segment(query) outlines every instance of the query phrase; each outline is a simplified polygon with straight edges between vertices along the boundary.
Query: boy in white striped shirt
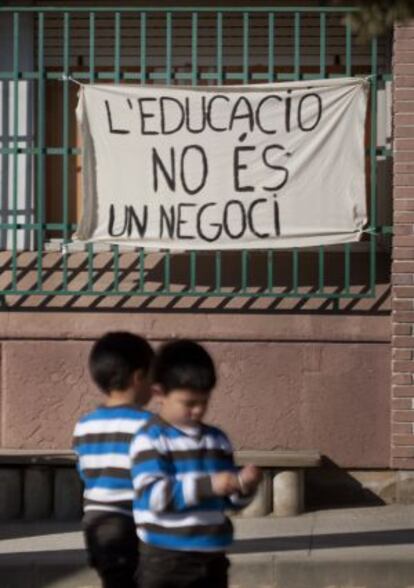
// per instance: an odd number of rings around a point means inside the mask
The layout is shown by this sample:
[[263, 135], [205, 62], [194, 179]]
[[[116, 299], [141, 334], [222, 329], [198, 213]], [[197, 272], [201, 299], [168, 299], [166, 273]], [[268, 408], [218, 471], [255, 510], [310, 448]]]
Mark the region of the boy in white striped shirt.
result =
[[224, 552], [233, 540], [232, 525], [225, 512], [230, 509], [241, 509], [250, 502], [261, 478], [260, 471], [253, 466], [248, 466], [239, 471], [235, 468], [231, 444], [225, 434], [218, 428], [202, 423], [216, 379], [213, 361], [205, 349], [193, 341], [182, 340], [167, 344], [158, 352], [155, 362], [153, 378], [161, 407], [158, 415], [154, 415], [136, 434], [131, 444], [132, 478], [135, 492], [134, 503], [134, 516], [140, 541], [140, 563], [138, 571], [138, 588], [227, 588], [227, 575], [228, 561]]
[[131, 440], [139, 429], [153, 416], [140, 408], [149, 400], [148, 373], [154, 352], [146, 339], [127, 332], [112, 332], [105, 335], [94, 344], [89, 357], [89, 368], [93, 380], [106, 396], [104, 404], [81, 418], [75, 427], [73, 445], [78, 457], [78, 469], [84, 485], [84, 512], [83, 523], [86, 545], [91, 566], [95, 568], [101, 578], [103, 588], [134, 588], [136, 570], [138, 562], [138, 544], [132, 512], [133, 489], [130, 474], [130, 464], [129, 449]]

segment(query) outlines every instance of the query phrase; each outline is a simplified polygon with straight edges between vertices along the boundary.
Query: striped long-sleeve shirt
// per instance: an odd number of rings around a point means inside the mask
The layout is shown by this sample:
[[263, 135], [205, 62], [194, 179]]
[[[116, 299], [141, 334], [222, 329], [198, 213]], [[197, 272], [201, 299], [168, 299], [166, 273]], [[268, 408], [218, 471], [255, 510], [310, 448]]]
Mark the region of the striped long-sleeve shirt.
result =
[[82, 417], [76, 425], [74, 432], [73, 446], [78, 458], [78, 470], [84, 484], [84, 511], [94, 510], [116, 512], [132, 516], [133, 488], [130, 473], [130, 461], [129, 452], [131, 440], [137, 432], [151, 418], [152, 414], [129, 405], [109, 407], [100, 407]]
[[196, 429], [186, 431], [173, 427], [155, 415], [137, 434], [131, 444], [132, 475], [135, 494], [133, 509], [139, 539], [152, 546], [175, 550], [198, 551], [222, 551], [232, 543], [233, 532], [231, 523], [224, 511], [233, 508], [242, 508], [250, 502], [251, 498], [236, 494], [229, 497], [220, 497], [213, 494], [211, 479], [212, 474], [225, 471], [236, 471], [231, 444], [225, 434], [217, 428], [203, 424]]

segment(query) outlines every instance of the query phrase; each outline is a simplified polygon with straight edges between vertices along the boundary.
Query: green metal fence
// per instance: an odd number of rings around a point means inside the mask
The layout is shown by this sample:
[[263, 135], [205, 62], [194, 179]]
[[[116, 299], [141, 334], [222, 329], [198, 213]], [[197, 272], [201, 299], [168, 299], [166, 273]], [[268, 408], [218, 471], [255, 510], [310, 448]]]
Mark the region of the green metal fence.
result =
[[[0, 296], [4, 298], [37, 295], [151, 297], [157, 295], [180, 297], [346, 299], [372, 298], [376, 296], [377, 267], [383, 235], [391, 232], [377, 197], [378, 160], [385, 161], [393, 155], [387, 145], [377, 146], [378, 92], [390, 78], [386, 41], [373, 39], [367, 47], [357, 46], [344, 15], [358, 8], [340, 7], [217, 7], [181, 8], [101, 6], [88, 7], [0, 7], [0, 18], [10, 35], [0, 48], [9, 55], [9, 63], [0, 62], [0, 83], [2, 87], [2, 131], [0, 135], [1, 187], [2, 191]], [[197, 84], [250, 83], [360, 75], [371, 75], [369, 139], [367, 146], [367, 168], [369, 172], [369, 235], [363, 244], [309, 250], [201, 253], [192, 251], [179, 255], [168, 252], [150, 253], [142, 249], [126, 252], [114, 245], [105, 252], [89, 244], [83, 251], [75, 251], [70, 247], [71, 234], [76, 228], [72, 210], [77, 196], [73, 183], [73, 170], [80, 152], [73, 135], [74, 116], [71, 77], [81, 82]], [[52, 127], [57, 128], [57, 138], [50, 139], [47, 132]], [[30, 128], [21, 129], [23, 122], [30, 119]], [[59, 105], [52, 114], [51, 103]]]

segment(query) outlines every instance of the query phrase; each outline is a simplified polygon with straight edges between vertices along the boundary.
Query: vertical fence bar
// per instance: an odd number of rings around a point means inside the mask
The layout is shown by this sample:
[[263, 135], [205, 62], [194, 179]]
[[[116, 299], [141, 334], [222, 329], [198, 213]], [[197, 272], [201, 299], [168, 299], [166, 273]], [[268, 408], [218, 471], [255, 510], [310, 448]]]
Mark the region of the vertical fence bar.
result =
[[167, 12], [166, 17], [166, 84], [170, 85], [172, 82], [172, 12]]
[[113, 284], [113, 289], [117, 294], [119, 291], [119, 246], [117, 245], [112, 245], [113, 259], [113, 271], [114, 275]]
[[94, 287], [94, 267], [93, 269], [94, 257], [93, 244], [88, 242], [87, 249], [88, 261], [87, 265], [88, 271], [88, 283], [87, 290], [92, 291]]
[[120, 65], [121, 55], [121, 16], [120, 12], [115, 12], [115, 33], [114, 56], [114, 74], [115, 72], [114, 79], [115, 83], [118, 84], [121, 82], [121, 69]]
[[[91, 84], [95, 83], [95, 43], [96, 21], [94, 12], [90, 12], [89, 15], [89, 81]], [[89, 243], [87, 246], [87, 257], [88, 279], [88, 284], [87, 289], [91, 292], [94, 288], [94, 251], [93, 244]]]
[[[269, 83], [273, 82], [275, 78], [275, 74], [274, 70], [275, 66], [274, 50], [275, 40], [275, 16], [273, 12], [268, 13], [268, 81]], [[267, 273], [267, 292], [272, 294], [274, 281], [273, 272], [273, 251], [268, 249], [266, 263]]]
[[[243, 79], [243, 84], [249, 84], [249, 38], [250, 16], [248, 12], [243, 12]], [[242, 292], [246, 292], [248, 280], [248, 266], [249, 254], [247, 250], [243, 249], [241, 253], [241, 288]]]
[[[320, 13], [320, 52], [319, 57], [320, 75], [321, 79], [326, 77], [326, 20], [327, 16], [325, 12]], [[324, 247], [320, 246], [318, 250], [318, 292], [323, 292], [324, 288]]]
[[320, 65], [320, 77], [325, 79], [326, 75], [326, 13], [322, 12], [320, 15], [320, 59], [319, 57]]
[[248, 12], [244, 12], [243, 15], [243, 84], [249, 84], [249, 23], [249, 16], [250, 16]]
[[217, 84], [222, 85], [224, 80], [223, 71], [223, 13], [219, 12], [217, 13], [216, 28], [216, 68]]
[[165, 293], [169, 293], [170, 291], [171, 275], [171, 260], [170, 251], [166, 251], [164, 254], [164, 281], [163, 290], [161, 290]]
[[268, 293], [272, 293], [273, 289], [274, 282], [273, 273], [273, 251], [268, 249], [267, 254], [267, 289]]
[[[69, 240], [69, 234], [68, 227], [69, 217], [68, 212], [69, 208], [68, 196], [69, 172], [69, 123], [68, 119], [69, 113], [69, 79], [70, 69], [69, 65], [70, 43], [70, 15], [65, 11], [63, 19], [63, 71], [64, 75], [63, 88], [63, 135], [62, 188], [63, 236], [63, 244], [66, 245]], [[68, 256], [64, 252], [62, 256], [63, 272], [63, 289], [67, 291], [68, 285]]]
[[298, 248], [294, 247], [292, 253], [293, 257], [292, 278], [292, 290], [294, 294], [298, 294], [299, 274], [299, 263]]
[[95, 81], [95, 34], [96, 28], [95, 15], [94, 11], [89, 14], [89, 80], [92, 85]]
[[191, 251], [190, 254], [190, 291], [194, 293], [195, 293], [196, 287], [196, 282], [197, 260], [196, 251]]
[[18, 100], [19, 96], [19, 15], [16, 11], [13, 15], [13, 189], [12, 193], [13, 211], [12, 255], [12, 287], [15, 292], [17, 289], [17, 231], [18, 193], [18, 158], [19, 136], [19, 104]]
[[42, 291], [43, 283], [43, 252], [44, 220], [44, 192], [45, 188], [44, 175], [44, 168], [45, 124], [45, 92], [44, 57], [44, 12], [38, 13], [38, 37], [37, 60], [38, 79], [37, 84], [37, 147], [38, 151], [36, 155], [36, 184], [37, 194], [36, 194], [37, 208], [37, 289]]
[[145, 12], [141, 12], [140, 15], [140, 79], [142, 85], [146, 83], [147, 70], [146, 72], [147, 50], [147, 15]]
[[221, 291], [221, 286], [222, 264], [222, 253], [221, 251], [217, 251], [215, 255], [215, 291], [218, 295]]
[[376, 274], [376, 241], [377, 237], [375, 233], [377, 222], [377, 166], [376, 157], [377, 135], [377, 84], [378, 62], [378, 45], [376, 37], [371, 40], [371, 114], [370, 153], [370, 196], [371, 200], [370, 209], [370, 226], [371, 230], [370, 237], [370, 295], [375, 296]]
[[244, 249], [242, 252], [241, 267], [241, 288], [242, 292], [246, 292], [248, 284], [248, 280], [249, 258], [249, 251]]
[[[198, 14], [193, 12], [191, 21], [192, 25], [191, 38], [191, 65], [192, 69], [191, 74], [191, 82], [193, 86], [197, 85], [198, 77]], [[197, 255], [196, 251], [190, 251], [190, 290], [194, 292], [196, 289], [196, 277]]]
[[139, 253], [139, 266], [140, 270], [139, 277], [139, 290], [142, 294], [143, 293], [145, 288], [145, 252], [144, 248], [140, 248]]
[[191, 78], [191, 82], [193, 86], [197, 85], [198, 77], [198, 14], [193, 12], [192, 15], [192, 30], [191, 37], [192, 41], [191, 46], [191, 59], [192, 67]]

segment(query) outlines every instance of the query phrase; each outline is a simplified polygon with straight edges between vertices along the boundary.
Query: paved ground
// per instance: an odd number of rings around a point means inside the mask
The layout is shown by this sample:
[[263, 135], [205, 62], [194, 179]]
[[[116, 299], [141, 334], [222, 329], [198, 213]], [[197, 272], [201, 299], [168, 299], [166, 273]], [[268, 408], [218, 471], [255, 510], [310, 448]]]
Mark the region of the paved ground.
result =
[[[414, 506], [385, 506], [368, 508], [329, 510], [307, 513], [298, 517], [286, 518], [235, 519], [236, 540], [232, 553], [232, 588], [414, 588]], [[94, 574], [87, 569], [81, 533], [77, 524], [49, 522], [39, 523], [17, 522], [0, 524], [0, 588], [94, 588], [99, 585]]]

